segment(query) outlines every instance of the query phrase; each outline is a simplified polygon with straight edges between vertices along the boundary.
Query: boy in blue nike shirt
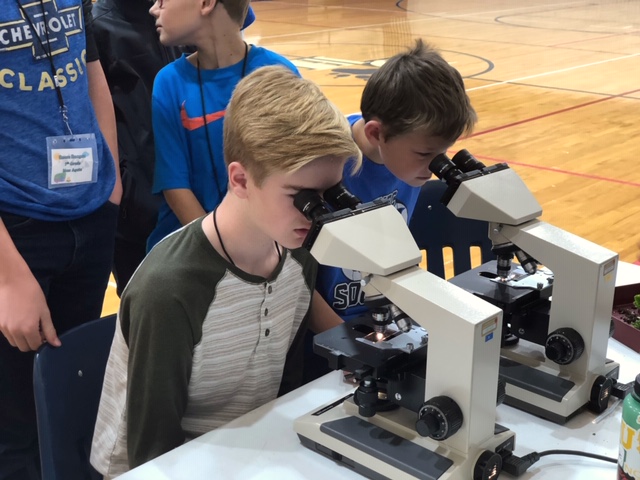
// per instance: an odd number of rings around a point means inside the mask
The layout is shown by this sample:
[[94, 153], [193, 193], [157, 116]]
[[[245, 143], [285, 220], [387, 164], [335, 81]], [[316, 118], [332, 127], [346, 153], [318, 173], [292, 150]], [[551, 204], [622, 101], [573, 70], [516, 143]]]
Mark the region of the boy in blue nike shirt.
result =
[[214, 209], [226, 194], [227, 174], [223, 158], [222, 135], [225, 111], [234, 88], [241, 79], [261, 66], [282, 65], [298, 74], [297, 69], [290, 61], [278, 54], [262, 47], [247, 44], [242, 37], [241, 29], [249, 8], [249, 0], [204, 0], [200, 2], [177, 2], [169, 0], [158, 0], [150, 10], [156, 21], [161, 43], [165, 45], [194, 45], [197, 51], [191, 55], [184, 55], [161, 70], [156, 77], [153, 88], [152, 109], [156, 159], [153, 192], [163, 196], [156, 227], [150, 234], [147, 245], [148, 251], [163, 237]]

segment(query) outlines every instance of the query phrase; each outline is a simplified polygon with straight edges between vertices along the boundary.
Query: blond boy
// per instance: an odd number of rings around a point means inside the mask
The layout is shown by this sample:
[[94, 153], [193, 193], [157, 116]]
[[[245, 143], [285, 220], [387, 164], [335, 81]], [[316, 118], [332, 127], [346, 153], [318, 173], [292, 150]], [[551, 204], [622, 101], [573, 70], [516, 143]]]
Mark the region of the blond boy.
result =
[[146, 258], [124, 292], [106, 375], [93, 443], [91, 462], [98, 471], [111, 478], [224, 424], [298, 385], [301, 371], [292, 367], [284, 378], [285, 362], [297, 365], [301, 357], [301, 341], [307, 326], [317, 267], [309, 253], [300, 248], [311, 224], [293, 205], [293, 196], [302, 189], [325, 190], [340, 181], [345, 164], [350, 157], [359, 164], [359, 152], [344, 116], [331, 104], [314, 84], [281, 67], [263, 67], [239, 82], [228, 108], [224, 130], [224, 153], [229, 179], [228, 191], [221, 204], [211, 213], [196, 220], [161, 241]]

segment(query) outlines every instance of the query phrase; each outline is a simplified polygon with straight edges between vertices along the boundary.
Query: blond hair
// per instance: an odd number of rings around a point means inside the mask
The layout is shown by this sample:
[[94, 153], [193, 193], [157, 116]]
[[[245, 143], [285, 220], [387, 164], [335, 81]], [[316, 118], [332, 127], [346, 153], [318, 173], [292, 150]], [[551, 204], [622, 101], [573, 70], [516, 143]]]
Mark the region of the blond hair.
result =
[[326, 98], [317, 85], [310, 81], [299, 77], [291, 71], [281, 66], [266, 66], [258, 69], [240, 81], [235, 89], [225, 114], [224, 129], [224, 155], [227, 165], [234, 161], [241, 163], [250, 173], [256, 185], [260, 186], [267, 177], [277, 172], [291, 173], [319, 157], [329, 156], [354, 160], [354, 172], [361, 163], [361, 154], [353, 139], [348, 121], [335, 105]]

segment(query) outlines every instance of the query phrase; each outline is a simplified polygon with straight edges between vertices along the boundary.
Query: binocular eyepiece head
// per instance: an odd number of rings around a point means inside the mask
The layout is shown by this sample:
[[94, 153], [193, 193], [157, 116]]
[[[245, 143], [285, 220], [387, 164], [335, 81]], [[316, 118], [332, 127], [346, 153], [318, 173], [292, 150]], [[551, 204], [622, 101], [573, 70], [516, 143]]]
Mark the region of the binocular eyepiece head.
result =
[[346, 189], [347, 188], [340, 182], [326, 190], [323, 195], [326, 201], [332, 206], [334, 210], [339, 210], [347, 208], [354, 209], [361, 203], [361, 200]]
[[304, 214], [307, 219], [311, 221], [323, 215], [330, 213], [331, 211], [326, 201], [314, 190], [309, 189], [305, 189], [298, 192], [294, 197], [293, 204], [300, 212]]
[[349, 192], [343, 184], [340, 182], [326, 190], [322, 196], [315, 190], [308, 189], [302, 190], [294, 196], [294, 205], [308, 220], [313, 221], [323, 215], [346, 208], [351, 209], [355, 209], [361, 202], [359, 198]]
[[462, 174], [476, 170], [480, 170], [486, 167], [483, 163], [479, 161], [467, 150], [463, 149], [456, 153], [451, 160], [446, 154], [439, 154], [434, 158], [429, 166], [430, 171], [440, 179], [445, 180], [448, 184], [452, 182], [455, 177]]

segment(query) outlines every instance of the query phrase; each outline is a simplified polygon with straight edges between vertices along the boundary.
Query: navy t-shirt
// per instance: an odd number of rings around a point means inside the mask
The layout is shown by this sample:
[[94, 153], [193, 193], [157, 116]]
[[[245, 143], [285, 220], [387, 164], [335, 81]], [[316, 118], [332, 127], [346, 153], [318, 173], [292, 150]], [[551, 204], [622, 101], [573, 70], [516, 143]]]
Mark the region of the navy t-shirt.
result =
[[[381, 197], [388, 197], [394, 200], [395, 205], [407, 222], [411, 218], [421, 187], [412, 187], [397, 178], [384, 165], [376, 163], [364, 156], [362, 166], [358, 173], [352, 176], [350, 171], [351, 165], [347, 164], [344, 171], [343, 182], [346, 188], [363, 202], [368, 202]], [[363, 301], [363, 295], [360, 282], [361, 277], [360, 272], [321, 265], [319, 269], [316, 289], [339, 316], [346, 320], [359, 316], [366, 311]], [[348, 116], [351, 126], [363, 117], [359, 114]]]

